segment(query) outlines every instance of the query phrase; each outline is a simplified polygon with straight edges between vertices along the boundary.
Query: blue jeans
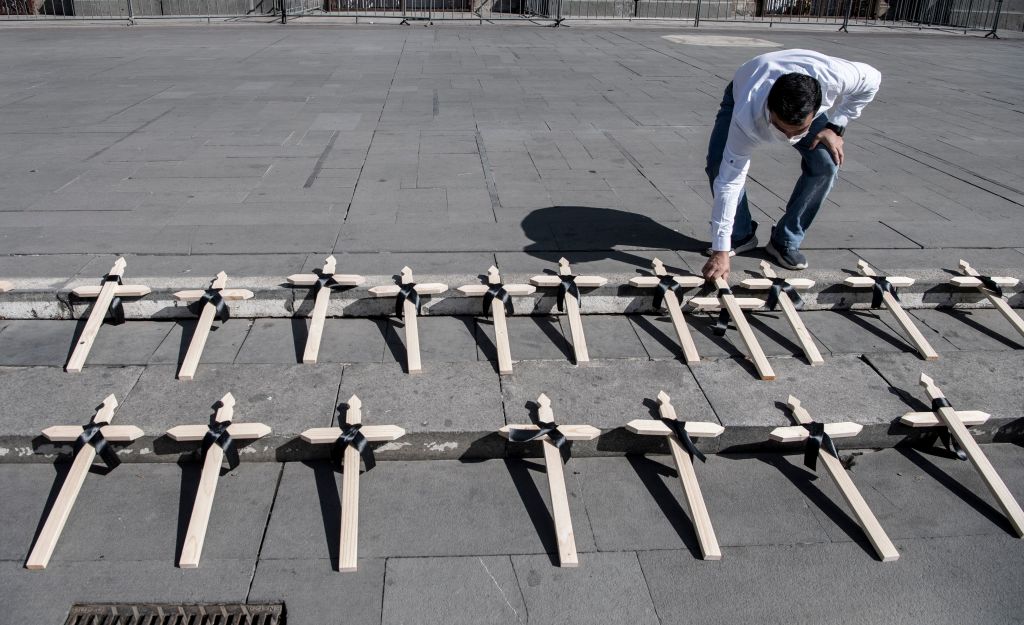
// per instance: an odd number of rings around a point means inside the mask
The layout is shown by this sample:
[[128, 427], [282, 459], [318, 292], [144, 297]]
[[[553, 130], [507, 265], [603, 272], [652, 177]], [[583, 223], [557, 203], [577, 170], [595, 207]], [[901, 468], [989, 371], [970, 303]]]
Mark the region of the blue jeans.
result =
[[[826, 147], [820, 143], [813, 151], [809, 148], [815, 137], [829, 120], [823, 112], [814, 119], [806, 137], [794, 146], [802, 158], [801, 166], [802, 172], [787, 204], [785, 214], [778, 222], [774, 232], [774, 244], [777, 249], [799, 249], [807, 230], [834, 184], [838, 169]], [[727, 87], [717, 115], [709, 142], [706, 171], [713, 189], [727, 140], [734, 104], [731, 82]], [[732, 236], [734, 242], [751, 235], [752, 220], [745, 190], [741, 193], [736, 212]]]

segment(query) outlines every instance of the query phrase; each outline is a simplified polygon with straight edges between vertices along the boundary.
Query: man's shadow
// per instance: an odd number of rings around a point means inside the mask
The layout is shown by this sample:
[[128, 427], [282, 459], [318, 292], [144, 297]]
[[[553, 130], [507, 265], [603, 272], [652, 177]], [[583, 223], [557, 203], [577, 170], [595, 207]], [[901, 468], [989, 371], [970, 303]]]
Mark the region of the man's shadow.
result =
[[[650, 267], [650, 259], [618, 248], [625, 247], [661, 250], [700, 251], [708, 248], [708, 242], [696, 239], [643, 215], [615, 209], [581, 206], [553, 206], [535, 210], [528, 214], [521, 223], [524, 234], [534, 241], [523, 248], [526, 253], [547, 260], [555, 260], [563, 252], [584, 252], [598, 259], [611, 259], [645, 268]], [[690, 229], [690, 222], [680, 221], [675, 224], [686, 231]]]

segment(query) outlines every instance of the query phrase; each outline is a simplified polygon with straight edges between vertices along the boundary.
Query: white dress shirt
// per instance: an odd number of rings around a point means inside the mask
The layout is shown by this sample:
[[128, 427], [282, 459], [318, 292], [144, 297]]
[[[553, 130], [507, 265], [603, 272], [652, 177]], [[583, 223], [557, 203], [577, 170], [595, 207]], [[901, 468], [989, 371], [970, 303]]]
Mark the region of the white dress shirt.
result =
[[860, 116], [861, 111], [874, 97], [879, 88], [881, 73], [869, 65], [827, 56], [811, 50], [791, 49], [760, 55], [740, 66], [734, 76], [732, 84], [735, 103], [725, 148], [718, 175], [713, 184], [715, 198], [710, 231], [713, 251], [731, 250], [731, 237], [737, 205], [745, 183], [753, 147], [761, 142], [782, 141], [771, 129], [767, 106], [768, 94], [776, 79], [787, 73], [801, 73], [816, 78], [821, 87], [822, 101], [818, 114], [834, 108], [829, 118], [832, 123], [843, 127]]

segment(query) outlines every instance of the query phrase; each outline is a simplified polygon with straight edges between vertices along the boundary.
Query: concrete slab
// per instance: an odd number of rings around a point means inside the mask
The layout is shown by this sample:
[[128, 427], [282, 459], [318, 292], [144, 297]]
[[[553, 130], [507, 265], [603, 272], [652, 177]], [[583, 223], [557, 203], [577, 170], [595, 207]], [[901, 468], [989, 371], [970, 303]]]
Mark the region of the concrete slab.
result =
[[[39, 453], [52, 453], [52, 449], [40, 435], [40, 430], [51, 425], [83, 424], [89, 421], [107, 394], [114, 393], [122, 404], [142, 374], [142, 367], [86, 367], [80, 374], [69, 374], [56, 367], [1, 367], [0, 372], [0, 394], [6, 407], [3, 413], [0, 440], [0, 447], [6, 450], [3, 455], [5, 461], [44, 460], [35, 456], [37, 445]], [[115, 422], [131, 424], [119, 410], [115, 415]]]
[[[866, 359], [891, 388], [891, 395], [899, 399], [900, 406], [897, 416], [909, 411], [926, 410], [931, 405], [918, 381], [922, 372], [931, 376], [956, 409], [981, 410], [990, 414], [991, 418], [985, 425], [971, 427], [972, 435], [983, 441], [1013, 440], [1019, 434], [1020, 420], [1024, 415], [1024, 408], [1020, 396], [1006, 390], [1019, 388], [1024, 378], [1024, 355], [1017, 352], [958, 352], [943, 355], [938, 361], [930, 362], [915, 360], [912, 356], [896, 354], [871, 354]], [[917, 438], [922, 435], [900, 426], [892, 434]]]
[[[802, 317], [805, 324], [819, 342], [833, 355], [882, 353], [893, 352], [917, 353], [889, 312], [882, 310], [877, 311], [825, 311], [804, 313]], [[919, 328], [936, 351], [942, 353], [956, 350], [955, 346], [947, 341], [938, 333], [924, 324], [918, 324]]]
[[[432, 363], [473, 362], [477, 361], [476, 324], [474, 317], [456, 316], [429, 316], [418, 319], [421, 359], [424, 367], [429, 367]], [[388, 335], [384, 358], [384, 363], [398, 363], [405, 367], [407, 362], [406, 343], [404, 324], [395, 319], [386, 320]]]
[[552, 567], [543, 556], [513, 556], [512, 560], [531, 621], [546, 623], [597, 623], [606, 624], [628, 622], [645, 624], [660, 622], [646, 585], [637, 556], [632, 552], [583, 554], [579, 568], [567, 569]]
[[[51, 560], [51, 568], [67, 562], [126, 561], [155, 560], [173, 568], [182, 548], [202, 464], [191, 463], [181, 466], [170, 464], [123, 464], [107, 474], [91, 475], [87, 477]], [[274, 463], [246, 462], [220, 478], [203, 551], [203, 563], [220, 559], [256, 560], [274, 495], [274, 488], [281, 467]], [[4, 512], [11, 524], [4, 531], [11, 534], [8, 559], [25, 558], [44, 519], [44, 515], [71, 465], [62, 463], [57, 465], [3, 466], [5, 495], [24, 504], [24, 510]], [[108, 531], [113, 522], [119, 527], [118, 539], [112, 540]]]
[[[651, 551], [638, 554], [658, 614], [664, 621], [682, 622], [694, 615], [693, 597], [705, 597], [714, 608], [700, 611], [703, 623], [733, 623], [746, 620], [819, 622], [833, 619], [836, 614], [854, 614], [863, 623], [913, 623], [945, 620], [951, 611], [967, 613], [988, 623], [1013, 623], [1022, 601], [1012, 592], [1014, 572], [1021, 564], [1021, 552], [1010, 537], [982, 537], [951, 538], [940, 550], [929, 540], [903, 541], [900, 545], [904, 556], [897, 565], [881, 564], [866, 556], [853, 544], [815, 544], [786, 547], [739, 547], [721, 561], [708, 563], [681, 556], [675, 551]], [[806, 588], [830, 589], [828, 602], [805, 602]], [[786, 584], [749, 584], [750, 579], [777, 579], [784, 570]], [[935, 571], [957, 570], [961, 573], [949, 576], [935, 575]], [[931, 581], [923, 586], [918, 582], [923, 576]]]
[[[76, 338], [84, 327], [84, 322], [52, 320], [16, 321], [3, 322], [4, 327], [0, 334], [0, 363], [5, 366], [64, 366], [76, 344]], [[131, 321], [119, 326], [105, 324], [101, 329], [86, 361], [86, 366], [107, 365], [133, 365], [146, 364], [169, 332], [173, 324], [161, 322]]]
[[[570, 360], [572, 356], [572, 348], [565, 337], [560, 316], [528, 316], [506, 318], [513, 361], [550, 360]], [[495, 344], [493, 322], [489, 319], [479, 318], [477, 324], [478, 354], [480, 358], [496, 363], [497, 355]]]
[[390, 558], [387, 562], [387, 572], [381, 622], [388, 624], [416, 623], [459, 624], [494, 623], [523, 623], [527, 615], [521, 591], [509, 556], [478, 557], [459, 558], [444, 557], [428, 558]]
[[175, 443], [162, 434], [172, 426], [189, 423], [204, 423], [213, 413], [212, 406], [229, 391], [236, 397], [235, 421], [262, 422], [273, 428], [273, 433], [248, 445], [245, 458], [255, 460], [288, 459], [300, 451], [303, 444], [297, 438], [298, 434], [310, 427], [330, 425], [336, 407], [338, 386], [342, 377], [342, 365], [324, 364], [313, 367], [302, 365], [217, 365], [211, 364], [199, 369], [195, 380], [186, 382], [175, 379], [176, 367], [160, 365], [148, 367], [130, 397], [121, 407], [123, 422], [136, 424], [145, 430], [147, 437], [135, 444], [141, 449], [148, 448], [166, 460], [182, 453], [191, 453], [195, 446]]
[[354, 393], [363, 401], [363, 423], [394, 424], [405, 428], [407, 434], [386, 448], [392, 458], [438, 459], [496, 457], [504, 447], [504, 441], [495, 432], [505, 423], [497, 374], [489, 363], [473, 362], [431, 363], [426, 359], [422, 373], [409, 375], [397, 364], [355, 364], [346, 366], [339, 396], [343, 402]]
[[[670, 395], [681, 416], [689, 420], [718, 421], [715, 415], [689, 370], [679, 363], [641, 360], [597, 360], [580, 367], [558, 362], [521, 362], [510, 377], [502, 380], [502, 393], [507, 423], [529, 423], [535, 408], [530, 408], [542, 392], [550, 396], [556, 424], [587, 424], [600, 428], [604, 434], [595, 441], [577, 441], [572, 445], [586, 454], [616, 451], [642, 449], [647, 445], [656, 446], [660, 442], [638, 443], [634, 435], [625, 431], [625, 424], [632, 419], [649, 417], [657, 413], [654, 399], [662, 389]], [[539, 454], [539, 449], [524, 449], [518, 453]], [[516, 453], [511, 445], [509, 453]]]
[[[557, 550], [548, 504], [548, 490], [542, 463], [530, 460], [493, 460], [481, 462], [432, 461], [428, 464], [417, 462], [381, 462], [360, 478], [360, 558], [393, 557], [480, 556], [508, 554], [547, 554], [556, 559]], [[262, 553], [262, 558], [328, 558], [336, 562], [340, 527], [340, 476], [328, 462], [286, 463]], [[595, 549], [578, 483], [567, 470], [567, 486], [578, 551], [591, 552]], [[424, 536], [424, 528], [431, 528], [429, 537]]]
[[255, 560], [203, 560], [201, 567], [195, 570], [178, 569], [163, 561], [105, 561], [100, 565], [93, 561], [53, 563], [45, 572], [25, 570], [21, 561], [0, 563], [0, 581], [6, 590], [0, 598], [0, 606], [7, 622], [36, 622], [59, 623], [65, 620], [72, 603], [136, 602], [140, 603], [209, 602], [245, 602]]
[[[225, 323], [215, 321], [209, 333], [196, 375], [201, 375], [205, 364], [230, 364], [234, 361], [253, 324], [253, 319], [234, 318]], [[169, 324], [170, 329], [165, 338], [156, 349], [150, 360], [150, 364], [174, 364], [177, 368], [181, 365], [190, 346], [197, 322], [197, 318], [183, 319]]]
[[[385, 336], [387, 329], [383, 320], [371, 319], [325, 319], [317, 362], [322, 363], [360, 362], [381, 363], [386, 345]], [[238, 364], [265, 363], [301, 363], [308, 337], [309, 320], [301, 318], [288, 319], [256, 319], [235, 360]]]
[[[629, 315], [630, 321], [649, 355], [653, 359], [672, 359], [683, 360], [683, 352], [677, 334], [669, 316], [639, 315]], [[713, 330], [716, 318], [704, 313], [688, 313], [684, 311], [684, 316], [701, 360], [722, 358], [741, 355], [727, 338], [714, 336]]]
[[963, 351], [995, 351], [1024, 349], [1024, 338], [996, 309], [977, 309], [973, 310], [953, 309], [937, 309], [933, 310], [915, 310], [910, 314], [923, 324], [939, 333], [947, 341]]
[[[247, 596], [250, 602], [268, 602], [285, 601], [288, 623], [300, 625], [339, 625], [352, 622], [375, 623], [380, 620], [384, 580], [385, 561], [381, 559], [360, 559], [357, 571], [338, 575], [328, 559], [260, 559]], [[339, 606], [339, 597], [344, 597], [344, 606]]]
[[[892, 421], [905, 411], [899, 398], [889, 392], [888, 384], [861, 358], [850, 356], [838, 356], [830, 359], [825, 366], [811, 367], [797, 359], [775, 358], [771, 363], [777, 375], [775, 381], [760, 381], [753, 374], [752, 366], [748, 361], [727, 360], [705, 363], [693, 369], [694, 376], [726, 430], [720, 438], [722, 449], [737, 449], [766, 440], [772, 428], [794, 424], [784, 408], [787, 397], [793, 395], [801, 400], [814, 419], [822, 422], [853, 421], [863, 425], [864, 429], [858, 437], [850, 439], [836, 439], [837, 446], [854, 447], [888, 446], [885, 442]], [[842, 388], [842, 393], [828, 393], [821, 390]]]
[[588, 315], [584, 320], [583, 324], [588, 350], [593, 359], [646, 359], [648, 355], [634, 328], [627, 317], [623, 315]]

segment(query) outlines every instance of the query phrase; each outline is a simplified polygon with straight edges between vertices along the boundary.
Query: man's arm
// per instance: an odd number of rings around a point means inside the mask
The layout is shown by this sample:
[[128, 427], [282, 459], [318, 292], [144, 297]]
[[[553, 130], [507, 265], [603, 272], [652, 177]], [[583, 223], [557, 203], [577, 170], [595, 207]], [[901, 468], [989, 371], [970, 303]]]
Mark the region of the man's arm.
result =
[[829, 117], [829, 121], [837, 126], [844, 128], [852, 121], [859, 117], [864, 107], [873, 100], [880, 87], [881, 73], [867, 64], [851, 62], [844, 65], [841, 77], [843, 88], [834, 106], [834, 111]]
[[712, 280], [719, 277], [727, 280], [730, 269], [729, 254], [731, 247], [731, 238], [736, 210], [743, 190], [750, 162], [751, 149], [753, 144], [734, 123], [730, 129], [717, 176], [712, 186], [714, 198], [710, 231], [712, 255], [701, 272], [707, 280]]

